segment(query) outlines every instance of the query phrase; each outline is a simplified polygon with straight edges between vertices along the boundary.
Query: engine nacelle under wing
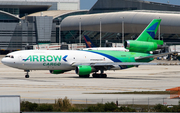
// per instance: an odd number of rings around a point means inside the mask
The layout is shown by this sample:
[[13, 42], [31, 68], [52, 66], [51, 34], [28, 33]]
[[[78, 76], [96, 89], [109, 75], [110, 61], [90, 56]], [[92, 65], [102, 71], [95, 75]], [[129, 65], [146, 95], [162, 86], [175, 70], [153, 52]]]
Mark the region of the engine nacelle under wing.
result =
[[96, 69], [90, 66], [86, 65], [79, 65], [81, 66], [77, 66], [75, 70], [76, 74], [77, 74], [81, 76], [89, 75], [90, 73], [98, 71]]
[[70, 70], [49, 70], [51, 74], [61, 74], [68, 71]]

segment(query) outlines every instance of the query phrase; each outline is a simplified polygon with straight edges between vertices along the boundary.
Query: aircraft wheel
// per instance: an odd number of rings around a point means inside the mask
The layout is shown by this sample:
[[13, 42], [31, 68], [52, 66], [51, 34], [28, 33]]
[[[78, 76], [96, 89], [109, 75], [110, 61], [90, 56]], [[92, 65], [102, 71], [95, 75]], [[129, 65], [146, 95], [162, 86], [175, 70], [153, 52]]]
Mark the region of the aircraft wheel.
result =
[[29, 71], [30, 70], [26, 70], [24, 71], [28, 73], [25, 75], [25, 78], [29, 78], [29, 73], [28, 75]]
[[93, 74], [93, 76], [92, 74], [93, 78], [107, 78], [107, 75], [105, 74]]
[[80, 78], [89, 78], [91, 76], [89, 75], [79, 75]]
[[92, 77], [94, 78], [98, 78], [98, 74], [93, 74]]
[[173, 56], [173, 60], [177, 60], [177, 56]]
[[107, 75], [106, 74], [102, 74], [102, 78], [107, 78]]
[[167, 60], [170, 61], [171, 59], [171, 55], [168, 55]]
[[25, 75], [25, 78], [29, 78], [29, 75]]
[[105, 74], [99, 74], [102, 76], [99, 78], [107, 78], [107, 75]]

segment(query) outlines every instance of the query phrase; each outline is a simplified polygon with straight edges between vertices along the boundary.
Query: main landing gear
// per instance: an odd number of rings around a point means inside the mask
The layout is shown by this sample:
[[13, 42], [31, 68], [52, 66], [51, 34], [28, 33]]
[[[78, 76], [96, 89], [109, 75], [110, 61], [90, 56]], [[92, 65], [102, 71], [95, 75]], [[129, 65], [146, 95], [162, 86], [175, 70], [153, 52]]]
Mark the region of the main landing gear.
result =
[[89, 73], [88, 75], [79, 75], [80, 78], [89, 78], [90, 77]]
[[94, 79], [95, 78], [107, 78], [107, 74], [104, 74], [104, 69], [103, 71], [102, 69], [100, 74], [95, 73], [92, 75]]
[[27, 70], [23, 70], [28, 73], [25, 75], [25, 78], [29, 78], [29, 74], [27, 74], [31, 71]]

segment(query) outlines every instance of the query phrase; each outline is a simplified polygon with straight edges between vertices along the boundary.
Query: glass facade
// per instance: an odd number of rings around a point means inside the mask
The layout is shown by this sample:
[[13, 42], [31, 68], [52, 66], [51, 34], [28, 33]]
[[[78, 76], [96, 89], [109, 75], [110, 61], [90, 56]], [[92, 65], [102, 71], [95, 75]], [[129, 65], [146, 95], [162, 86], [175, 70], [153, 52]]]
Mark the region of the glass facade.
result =
[[[80, 35], [78, 30], [73, 30], [71, 31], [62, 31], [61, 33], [61, 37], [63, 37], [62, 42], [73, 43], [79, 43], [79, 37]], [[121, 43], [122, 41], [122, 33], [113, 33], [103, 32], [101, 33], [102, 37], [102, 43], [103, 45], [101, 46], [104, 46], [106, 41], [116, 43]], [[84, 36], [85, 35], [87, 35], [96, 46], [99, 47], [100, 39], [100, 32], [92, 31], [81, 31], [82, 35], [81, 33], [81, 42], [84, 43], [85, 43]], [[125, 33], [127, 34], [124, 34], [126, 39], [136, 38], [136, 36], [135, 38], [136, 34], [131, 34]], [[130, 36], [131, 38], [128, 37]]]
[[34, 28], [34, 25], [29, 23], [27, 26], [27, 23], [17, 23], [13, 22], [11, 23], [1, 23], [0, 34], [0, 49], [11, 50], [17, 50], [24, 49], [24, 48], [27, 44], [32, 45], [36, 44], [36, 32]]
[[19, 8], [0, 8], [0, 10], [10, 13], [14, 15], [19, 15]]
[[0, 22], [19, 22], [19, 19], [16, 18], [12, 16], [2, 13], [0, 13]]
[[[88, 13], [88, 11], [83, 11], [79, 12], [76, 12], [65, 14], [61, 16], [57, 17], [54, 19], [53, 18], [53, 23], [56, 23], [57, 27], [56, 28], [56, 42], [59, 43], [59, 30], [60, 32], [59, 26], [63, 19], [69, 16], [78, 15], [83, 15]], [[61, 42], [66, 42], [67, 40], [67, 44], [68, 43], [75, 42], [73, 43], [77, 42], [78, 44], [78, 41], [74, 40], [69, 40], [69, 36], [63, 35], [64, 32], [61, 32], [61, 37], [63, 37]], [[72, 37], [75, 37], [73, 35], [74, 33], [75, 35], [77, 31], [73, 31], [71, 32], [73, 33], [69, 32]], [[76, 38], [72, 38], [74, 39]]]
[[[103, 32], [101, 33], [102, 37], [102, 46], [106, 46], [106, 42], [118, 43], [122, 43], [122, 33], [113, 33], [107, 32]], [[73, 30], [69, 31], [63, 31], [61, 32], [62, 42], [71, 43], [79, 43], [79, 39], [80, 33], [79, 35], [79, 30]], [[100, 32], [94, 31], [81, 31], [82, 35], [81, 33], [82, 38], [81, 36], [81, 42], [85, 44], [84, 35], [87, 35], [91, 40], [94, 44], [95, 46], [99, 47], [100, 41]], [[162, 38], [160, 39], [164, 41], [169, 45], [174, 44], [174, 42], [179, 42], [180, 38], [180, 34], [161, 34], [160, 38]], [[134, 40], [141, 34], [137, 33], [126, 33], [124, 34], [125, 40]], [[158, 35], [157, 33], [155, 39], [158, 40]]]

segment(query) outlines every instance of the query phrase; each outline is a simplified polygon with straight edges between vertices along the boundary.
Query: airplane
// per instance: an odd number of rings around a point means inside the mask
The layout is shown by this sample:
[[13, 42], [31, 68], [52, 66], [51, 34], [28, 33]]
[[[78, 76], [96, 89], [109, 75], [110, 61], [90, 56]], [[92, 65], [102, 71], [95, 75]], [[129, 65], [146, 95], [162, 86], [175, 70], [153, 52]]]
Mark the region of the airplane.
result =
[[130, 50], [123, 48], [125, 47], [97, 47], [95, 46], [87, 35], [84, 35], [85, 45], [86, 43], [86, 48], [82, 49], [83, 50], [108, 50], [121, 51], [128, 51]]
[[111, 70], [116, 70], [127, 69], [133, 67], [137, 67], [140, 65], [158, 65], [155, 63], [148, 63], [151, 61], [155, 58], [159, 56], [163, 56], [171, 53], [166, 53], [154, 55], [153, 55], [148, 52], [161, 48], [163, 45], [163, 41], [159, 40], [154, 40], [156, 34], [161, 21], [161, 19], [154, 19], [145, 29], [139, 36], [136, 40], [129, 40], [124, 42], [124, 47], [129, 50], [129, 52], [125, 51], [100, 50], [23, 50], [10, 53], [5, 56], [1, 61], [4, 65], [15, 68], [23, 70], [28, 73], [25, 76], [25, 78], [29, 78], [29, 74], [28, 74], [30, 70], [50, 70], [51, 75], [52, 74], [61, 74], [68, 71], [75, 70], [76, 74], [78, 74], [80, 78], [81, 77], [89, 77], [91, 73], [94, 78], [106, 78], [107, 76], [104, 72], [104, 71]]

